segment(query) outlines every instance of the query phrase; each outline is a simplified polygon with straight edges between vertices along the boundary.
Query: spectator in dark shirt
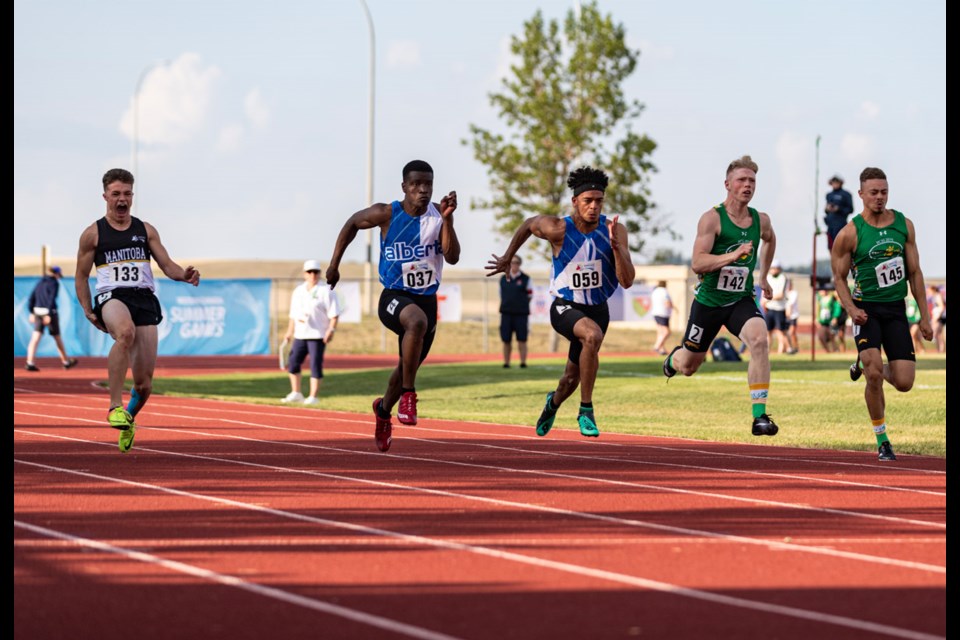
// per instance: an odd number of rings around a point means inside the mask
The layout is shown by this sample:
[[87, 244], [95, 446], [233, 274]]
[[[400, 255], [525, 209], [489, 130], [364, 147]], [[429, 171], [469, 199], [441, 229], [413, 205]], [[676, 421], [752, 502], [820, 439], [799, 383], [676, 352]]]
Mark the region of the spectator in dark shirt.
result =
[[828, 248], [832, 249], [835, 238], [847, 223], [849, 216], [854, 212], [852, 197], [850, 193], [842, 188], [844, 179], [835, 174], [829, 181], [832, 191], [826, 194], [826, 202], [824, 219], [827, 229]]
[[78, 364], [77, 359], [68, 357], [60, 333], [57, 305], [57, 297], [59, 289], [59, 280], [62, 276], [62, 272], [59, 266], [50, 266], [49, 275], [44, 276], [37, 284], [28, 298], [29, 320], [34, 328], [27, 349], [26, 370], [35, 372], [40, 371], [35, 362], [36, 351], [45, 328], [54, 339], [58, 350], [62, 365], [66, 370]]
[[512, 256], [510, 271], [502, 276], [500, 282], [500, 291], [501, 301], [500, 310], [501, 316], [500, 333], [503, 344], [503, 368], [509, 368], [511, 356], [511, 340], [515, 333], [517, 341], [521, 368], [526, 368], [529, 312], [529, 305], [533, 292], [528, 275], [521, 271], [522, 259], [518, 256]]

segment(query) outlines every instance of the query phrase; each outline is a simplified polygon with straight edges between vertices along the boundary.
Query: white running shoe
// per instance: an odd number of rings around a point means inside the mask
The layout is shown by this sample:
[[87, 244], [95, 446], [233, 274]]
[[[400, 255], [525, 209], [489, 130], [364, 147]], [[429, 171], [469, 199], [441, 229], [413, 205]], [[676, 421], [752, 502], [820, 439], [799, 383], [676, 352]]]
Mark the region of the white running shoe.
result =
[[315, 405], [319, 404], [319, 400], [315, 397], [307, 397], [303, 402], [303, 404], [308, 405]]
[[304, 402], [304, 396], [299, 392], [291, 392], [284, 398], [281, 401], [285, 403], [300, 402]]

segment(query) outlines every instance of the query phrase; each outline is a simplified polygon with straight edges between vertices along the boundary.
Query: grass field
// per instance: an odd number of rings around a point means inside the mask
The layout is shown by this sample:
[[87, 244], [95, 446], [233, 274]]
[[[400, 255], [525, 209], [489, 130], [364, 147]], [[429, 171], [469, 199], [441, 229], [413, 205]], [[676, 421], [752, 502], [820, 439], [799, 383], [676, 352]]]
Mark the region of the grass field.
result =
[[[777, 437], [752, 437], [749, 393], [746, 384], [747, 363], [716, 363], [708, 360], [694, 377], [679, 376], [667, 382], [661, 371], [662, 357], [614, 357], [601, 353], [601, 366], [593, 398], [600, 431], [681, 437], [716, 441], [761, 443], [766, 445], [875, 451], [876, 447], [863, 399], [864, 380], [855, 383], [848, 380], [849, 355], [819, 354], [814, 363], [805, 355], [773, 355], [769, 411], [781, 428]], [[542, 407], [546, 392], [554, 389], [563, 367], [564, 356], [531, 359], [527, 369], [504, 369], [496, 362], [430, 365], [429, 357], [417, 376], [420, 416], [426, 418], [533, 425]], [[888, 430], [896, 452], [946, 457], [946, 358], [942, 355], [924, 355], [918, 360], [916, 384], [908, 394], [886, 387]], [[192, 376], [188, 378], [157, 378], [154, 389], [166, 395], [216, 398], [255, 403], [280, 405], [279, 400], [290, 391], [286, 374], [278, 373]], [[389, 370], [328, 370], [321, 389], [318, 408], [370, 413], [370, 400], [383, 393]], [[576, 429], [577, 393], [561, 407], [555, 428]], [[390, 334], [392, 352], [395, 338]]]

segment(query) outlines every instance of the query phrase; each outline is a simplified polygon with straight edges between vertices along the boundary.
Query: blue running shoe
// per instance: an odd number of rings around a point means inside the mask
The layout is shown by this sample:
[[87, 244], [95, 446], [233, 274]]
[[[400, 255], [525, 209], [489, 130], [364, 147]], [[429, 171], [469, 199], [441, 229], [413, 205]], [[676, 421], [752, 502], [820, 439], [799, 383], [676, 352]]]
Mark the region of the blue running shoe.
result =
[[598, 437], [600, 433], [596, 424], [593, 410], [584, 410], [582, 409], [578, 416], [578, 424], [582, 435], [588, 437]]
[[552, 400], [556, 392], [549, 392], [546, 397], [544, 408], [537, 421], [536, 426], [536, 432], [538, 436], [546, 436], [553, 426], [556, 416], [556, 409], [552, 410], [550, 409]]

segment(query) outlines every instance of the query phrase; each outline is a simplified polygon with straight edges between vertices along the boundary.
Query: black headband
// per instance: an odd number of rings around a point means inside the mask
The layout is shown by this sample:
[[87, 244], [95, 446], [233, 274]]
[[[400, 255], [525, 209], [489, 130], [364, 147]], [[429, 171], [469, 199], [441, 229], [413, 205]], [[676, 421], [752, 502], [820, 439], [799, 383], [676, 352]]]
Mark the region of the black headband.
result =
[[592, 191], [597, 190], [603, 192], [605, 191], [605, 186], [595, 183], [589, 182], [587, 183], [583, 183], [575, 187], [573, 192], [575, 197], [586, 191]]

